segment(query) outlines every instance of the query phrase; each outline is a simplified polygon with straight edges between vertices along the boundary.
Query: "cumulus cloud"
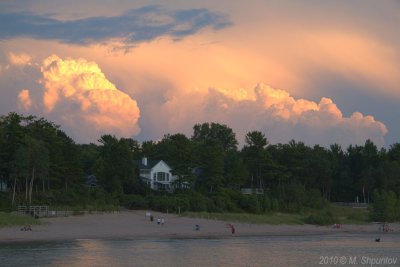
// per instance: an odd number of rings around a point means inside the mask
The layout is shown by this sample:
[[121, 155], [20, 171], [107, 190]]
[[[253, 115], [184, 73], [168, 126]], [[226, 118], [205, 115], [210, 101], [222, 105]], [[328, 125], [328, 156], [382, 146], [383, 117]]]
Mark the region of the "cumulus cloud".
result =
[[20, 66], [26, 65], [30, 65], [31, 63], [32, 57], [29, 55], [25, 53], [18, 54], [16, 53], [11, 52], [8, 57], [9, 61], [12, 65], [22, 65]]
[[[137, 102], [119, 90], [110, 82], [97, 64], [83, 59], [62, 59], [54, 54], [43, 61], [38, 71], [29, 71], [26, 75], [34, 76], [33, 81], [39, 80], [35, 87], [22, 84], [20, 88], [30, 88], [21, 90], [17, 96], [18, 108], [23, 111], [45, 117], [59, 124], [78, 142], [92, 142], [97, 140], [101, 134], [108, 133], [121, 137], [133, 137], [141, 140], [158, 139], [167, 133], [182, 132], [190, 136], [194, 124], [207, 121], [213, 121], [226, 124], [233, 128], [239, 141], [243, 142], [245, 134], [253, 129], [265, 132], [271, 143], [286, 142], [292, 139], [303, 141], [310, 145], [317, 144], [326, 145], [338, 143], [345, 147], [351, 144], [362, 144], [369, 138], [378, 145], [383, 147], [385, 135], [388, 131], [385, 125], [373, 117], [357, 111], [346, 117], [332, 99], [324, 97], [317, 101], [295, 98], [289, 92], [263, 84], [259, 84], [253, 88], [216, 88], [189, 90], [178, 89], [174, 87], [157, 91], [157, 94], [150, 94], [145, 90], [136, 89], [135, 98], [140, 100], [140, 112]], [[35, 68], [36, 64], [32, 64], [25, 71]], [[15, 69], [21, 71], [17, 66]]]
[[[384, 146], [384, 138], [388, 130], [382, 122], [377, 121], [371, 116], [365, 116], [359, 112], [355, 112], [347, 118], [330, 98], [323, 98], [318, 102], [302, 99], [296, 99], [286, 91], [278, 89], [259, 83], [255, 88], [234, 90], [220, 89], [210, 89], [206, 92], [182, 92], [168, 99], [163, 105], [143, 107], [146, 119], [152, 121], [142, 123], [144, 133], [160, 130], [159, 136], [167, 131], [174, 132], [180, 131], [191, 135], [191, 127], [196, 123], [207, 121], [214, 121], [227, 124], [233, 128], [239, 141], [243, 142], [245, 134], [252, 130], [260, 130], [264, 132], [272, 143], [287, 142], [293, 139], [304, 142], [310, 145], [316, 144], [327, 145], [337, 143], [346, 147], [350, 144], [363, 144], [369, 138], [380, 146]], [[153, 125], [160, 125], [157, 121], [162, 121], [162, 129], [155, 129]], [[157, 108], [156, 116], [148, 115]], [[152, 129], [147, 129], [151, 125]]]
[[23, 89], [18, 95], [18, 104], [20, 109], [26, 111], [28, 111], [32, 106], [32, 99], [31, 101], [29, 90], [25, 89]]
[[140, 112], [135, 100], [131, 99], [128, 95], [119, 90], [109, 81], [96, 63], [88, 61], [84, 59], [62, 59], [55, 55], [52, 55], [44, 60], [41, 69], [42, 76], [39, 82], [43, 85], [42, 90], [33, 91], [29, 91], [25, 89], [20, 92], [18, 96], [19, 107], [31, 111], [35, 114], [44, 114], [45, 117], [61, 125], [73, 138], [79, 142], [93, 142], [97, 140], [101, 134], [113, 134], [119, 137], [130, 137], [137, 134], [140, 130], [138, 123]]

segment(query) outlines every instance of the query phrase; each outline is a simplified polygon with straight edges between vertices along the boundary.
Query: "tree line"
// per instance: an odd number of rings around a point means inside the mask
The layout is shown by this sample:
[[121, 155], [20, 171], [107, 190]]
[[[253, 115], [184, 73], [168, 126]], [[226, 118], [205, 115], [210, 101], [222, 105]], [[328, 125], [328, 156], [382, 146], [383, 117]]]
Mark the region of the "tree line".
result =
[[[77, 144], [55, 124], [41, 118], [10, 113], [0, 117], [0, 182], [6, 184], [10, 190], [1, 194], [0, 209], [22, 204], [43, 203], [57, 205], [88, 205], [92, 203], [99, 205], [124, 205], [132, 208], [179, 209], [187, 210], [267, 212], [276, 210], [292, 212], [307, 208], [321, 209], [330, 202], [357, 202], [374, 203], [376, 209], [371, 215], [378, 219], [400, 220], [400, 144], [396, 143], [387, 148], [379, 148], [369, 139], [362, 145], [351, 145], [345, 149], [336, 143], [326, 147], [318, 145], [310, 147], [299, 141], [292, 140], [287, 143], [270, 144], [264, 132], [252, 131], [246, 134], [243, 147], [239, 148], [235, 133], [226, 125], [215, 123], [196, 124], [190, 137], [183, 134], [167, 134], [159, 141], [147, 141], [140, 143], [134, 139], [103, 135], [96, 144]], [[188, 183], [192, 188], [179, 190], [172, 194], [152, 191], [140, 180], [136, 162], [145, 156], [150, 159], [161, 159], [167, 162], [178, 179], [177, 183]], [[89, 175], [96, 175], [99, 185], [95, 190], [85, 187], [85, 177]], [[261, 195], [244, 195], [240, 193], [242, 188], [259, 188], [265, 192]]]

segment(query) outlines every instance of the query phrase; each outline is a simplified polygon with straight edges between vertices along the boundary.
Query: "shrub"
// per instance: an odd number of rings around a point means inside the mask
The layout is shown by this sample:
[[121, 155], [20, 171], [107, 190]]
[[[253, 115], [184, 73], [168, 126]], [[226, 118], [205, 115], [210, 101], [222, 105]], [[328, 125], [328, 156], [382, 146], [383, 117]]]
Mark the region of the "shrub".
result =
[[0, 193], [0, 211], [3, 211], [8, 212], [12, 210], [11, 199], [9, 195], [5, 193]]
[[214, 208], [214, 212], [236, 211], [237, 211], [237, 208], [235, 203], [234, 203], [229, 195], [229, 194], [222, 193], [214, 196], [210, 199], [212, 200], [214, 205], [212, 205]]
[[178, 204], [177, 199], [175, 196], [169, 195], [165, 195], [161, 196], [151, 196], [149, 199], [149, 208], [159, 211], [164, 212], [169, 212], [169, 211], [173, 212], [178, 210]]
[[278, 211], [280, 208], [279, 202], [276, 198], [272, 198], [271, 201], [271, 211]]
[[311, 189], [307, 191], [307, 196], [305, 205], [308, 207], [316, 209], [322, 209], [322, 208], [327, 206], [327, 202], [321, 195], [320, 191], [316, 189]]
[[352, 213], [354, 214], [350, 214], [347, 218], [348, 220], [361, 222], [365, 222], [367, 218], [365, 217], [368, 217], [364, 214], [360, 213]]
[[183, 194], [175, 197], [176, 208], [176, 212], [184, 212], [189, 210], [190, 208], [190, 199], [188, 195]]
[[272, 210], [272, 204], [271, 200], [268, 195], [264, 195], [260, 200], [261, 206], [262, 211], [264, 212], [268, 212]]
[[239, 202], [240, 208], [242, 208], [244, 211], [252, 213], [260, 213], [261, 211], [261, 207], [259, 202], [256, 196], [252, 195], [243, 195]]
[[204, 196], [199, 193], [193, 192], [193, 194], [191, 194], [190, 201], [190, 210], [193, 211], [207, 211], [208, 201], [208, 199]]
[[303, 186], [299, 184], [292, 184], [288, 186], [287, 185], [285, 201], [286, 205], [286, 210], [290, 212], [294, 212], [301, 211], [303, 208], [307, 198], [307, 194], [306, 194], [304, 186]]
[[122, 206], [123, 206], [129, 209], [147, 209], [148, 207], [148, 201], [143, 197], [139, 195], [124, 195], [122, 199]]
[[370, 215], [371, 220], [378, 221], [385, 221], [392, 222], [400, 219], [400, 209], [397, 197], [395, 193], [391, 191], [388, 192], [384, 191], [381, 192], [375, 191], [373, 195], [373, 202], [371, 206]]
[[339, 223], [338, 219], [334, 217], [333, 213], [331, 211], [323, 210], [325, 211], [320, 211], [315, 214], [310, 215], [305, 219], [305, 223], [319, 225], [329, 225], [337, 223]]

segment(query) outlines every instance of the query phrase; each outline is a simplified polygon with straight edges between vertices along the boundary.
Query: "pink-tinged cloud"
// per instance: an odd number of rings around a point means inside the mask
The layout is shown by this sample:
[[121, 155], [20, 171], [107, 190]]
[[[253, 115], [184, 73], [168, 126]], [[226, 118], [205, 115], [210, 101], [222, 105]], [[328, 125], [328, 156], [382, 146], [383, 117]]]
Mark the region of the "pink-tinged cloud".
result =
[[265, 132], [268, 138], [272, 143], [287, 142], [293, 139], [304, 142], [310, 145], [316, 144], [327, 145], [337, 143], [346, 146], [353, 144], [363, 144], [368, 138], [380, 146], [384, 146], [384, 138], [387, 132], [386, 126], [371, 116], [364, 116], [359, 111], [348, 117], [344, 116], [341, 111], [331, 99], [323, 98], [318, 102], [302, 99], [295, 99], [288, 92], [259, 83], [254, 89], [229, 90], [225, 89], [210, 89], [206, 92], [181, 92], [170, 98], [162, 105], [153, 106], [150, 104], [142, 108], [144, 115], [148, 121], [142, 123], [143, 127], [153, 127], [148, 131], [158, 132], [159, 137], [167, 131], [174, 132], [183, 132], [187, 134], [191, 134], [191, 127], [196, 123], [208, 121], [213, 121], [226, 124], [232, 127], [236, 133], [239, 141], [243, 142], [245, 134], [249, 131], [258, 130]]
[[32, 106], [32, 99], [31, 101], [29, 90], [25, 89], [22, 89], [18, 95], [18, 103], [19, 109], [26, 111], [28, 111]]
[[139, 133], [140, 129], [138, 125], [138, 120], [140, 116], [140, 112], [136, 101], [132, 99], [126, 94], [119, 90], [109, 81], [96, 63], [88, 61], [84, 59], [62, 59], [55, 55], [52, 55], [44, 60], [41, 69], [42, 76], [39, 82], [42, 84], [43, 88], [42, 92], [30, 92], [26, 90], [22, 91], [19, 96], [19, 106], [28, 109], [32, 106], [31, 102], [28, 106], [29, 93], [41, 95], [35, 98], [42, 102], [35, 106], [42, 107], [38, 110], [31, 110], [36, 114], [44, 114], [45, 117], [59, 124], [78, 142], [94, 142], [99, 139], [101, 134], [112, 134], [118, 137], [131, 137]]
[[29, 55], [25, 53], [21, 53], [21, 54], [11, 52], [8, 56], [9, 63], [13, 65], [22, 65], [20, 66], [26, 65], [30, 65], [31, 63], [32, 57]]

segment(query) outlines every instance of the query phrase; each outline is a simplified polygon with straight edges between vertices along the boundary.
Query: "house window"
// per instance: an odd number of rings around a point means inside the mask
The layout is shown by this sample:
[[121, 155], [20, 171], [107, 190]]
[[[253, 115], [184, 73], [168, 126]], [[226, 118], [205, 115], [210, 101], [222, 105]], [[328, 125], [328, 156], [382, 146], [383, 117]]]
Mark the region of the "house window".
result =
[[166, 181], [166, 173], [162, 172], [158, 172], [157, 175], [157, 181]]
[[166, 181], [169, 181], [169, 173], [166, 173]]
[[153, 176], [154, 181], [155, 180], [157, 176], [157, 173], [154, 173]]

